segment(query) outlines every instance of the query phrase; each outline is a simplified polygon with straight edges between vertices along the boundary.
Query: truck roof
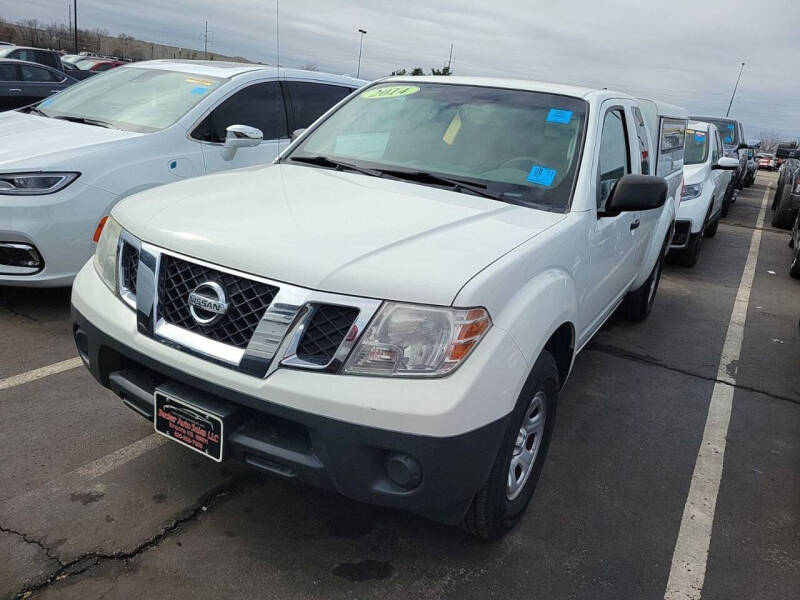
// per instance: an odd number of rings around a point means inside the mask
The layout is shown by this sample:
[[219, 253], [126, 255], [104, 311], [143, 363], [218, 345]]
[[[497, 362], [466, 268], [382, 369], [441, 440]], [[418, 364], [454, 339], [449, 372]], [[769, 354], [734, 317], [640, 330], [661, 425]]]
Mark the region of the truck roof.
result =
[[581, 98], [587, 100], [595, 100], [599, 97], [629, 98], [635, 100], [630, 94], [611, 90], [532, 80], [509, 78], [454, 76], [406, 76], [385, 77], [379, 81], [384, 82], [400, 81], [406, 83], [419, 82], [504, 88], [541, 92]]
[[657, 100], [646, 98], [637, 98], [641, 105], [648, 103], [652, 105], [659, 116], [680, 119], [688, 119], [689, 117], [688, 111], [682, 107]]

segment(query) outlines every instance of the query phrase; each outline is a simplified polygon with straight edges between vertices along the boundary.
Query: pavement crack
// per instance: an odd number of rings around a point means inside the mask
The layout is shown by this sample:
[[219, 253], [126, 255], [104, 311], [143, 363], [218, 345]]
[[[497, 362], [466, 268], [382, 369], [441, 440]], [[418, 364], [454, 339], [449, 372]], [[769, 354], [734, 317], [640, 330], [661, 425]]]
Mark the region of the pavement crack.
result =
[[25, 319], [38, 324], [39, 320], [38, 319], [30, 315], [17, 310], [10, 302], [6, 302], [3, 307], [6, 310], [11, 314]]
[[[86, 553], [67, 562], [62, 562], [58, 558], [52, 557], [59, 562], [60, 568], [46, 579], [36, 584], [26, 587], [16, 594], [16, 598], [27, 598], [36, 592], [41, 591], [56, 582], [82, 574], [104, 563], [114, 561], [127, 561], [148, 550], [157, 546], [166, 538], [184, 524], [196, 520], [199, 515], [215, 506], [224, 498], [228, 498], [244, 489], [245, 483], [254, 478], [256, 474], [251, 473], [233, 478], [205, 495], [191, 507], [183, 511], [168, 524], [150, 538], [140, 543], [131, 550], [110, 553], [94, 552]], [[38, 542], [31, 540], [31, 542], [41, 546], [47, 552], [46, 548]]]
[[783, 401], [798, 405], [800, 405], [800, 399], [784, 396], [767, 391], [763, 389], [738, 384], [732, 384], [728, 381], [722, 380], [716, 377], [712, 377], [667, 364], [654, 357], [606, 344], [591, 342], [586, 348], [586, 350], [607, 354], [620, 358], [637, 362], [661, 368], [695, 378], [700, 379], [714, 383], [722, 383], [743, 391], [751, 392], [763, 395], [775, 400]]
[[52, 550], [40, 540], [32, 538], [23, 532], [0, 525], [0, 532], [1, 532], [16, 536], [20, 538], [27, 543], [39, 547], [44, 552], [48, 559], [56, 562], [62, 568], [64, 564]]

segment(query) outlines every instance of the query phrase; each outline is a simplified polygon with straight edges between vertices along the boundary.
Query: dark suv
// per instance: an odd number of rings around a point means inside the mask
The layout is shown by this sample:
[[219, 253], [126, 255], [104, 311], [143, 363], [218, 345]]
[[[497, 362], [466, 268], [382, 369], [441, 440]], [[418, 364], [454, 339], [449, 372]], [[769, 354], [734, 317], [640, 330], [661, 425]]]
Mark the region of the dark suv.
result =
[[773, 226], [785, 229], [791, 229], [800, 209], [800, 150], [796, 141], [789, 143], [780, 143], [776, 151], [776, 158], [785, 160], [781, 167], [777, 186], [772, 205], [773, 213], [771, 222]]
[[747, 158], [745, 154], [738, 151], [748, 147], [745, 142], [744, 131], [740, 122], [734, 119], [723, 117], [691, 116], [690, 119], [714, 124], [718, 130], [723, 143], [724, 156], [739, 160], [739, 166], [734, 173], [728, 186], [723, 202], [722, 215], [727, 215], [729, 207], [735, 200], [735, 190], [743, 188], [747, 171]]
[[57, 52], [38, 48], [17, 46], [2, 46], [0, 49], [0, 58], [4, 58], [13, 59], [41, 64], [56, 70], [63, 72], [65, 71], [60, 56]]

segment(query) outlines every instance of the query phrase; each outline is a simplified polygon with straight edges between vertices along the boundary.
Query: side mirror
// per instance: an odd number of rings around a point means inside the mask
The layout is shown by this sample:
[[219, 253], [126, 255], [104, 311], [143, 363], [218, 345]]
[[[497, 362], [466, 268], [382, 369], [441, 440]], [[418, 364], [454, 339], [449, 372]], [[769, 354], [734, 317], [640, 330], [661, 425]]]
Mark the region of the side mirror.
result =
[[232, 160], [239, 148], [251, 147], [258, 146], [263, 140], [263, 134], [261, 130], [247, 125], [234, 124], [226, 127], [226, 138], [223, 147], [222, 158], [227, 161]]
[[306, 130], [306, 128], [299, 128], [301, 129], [296, 129], [291, 133], [290, 140], [293, 141], [295, 140], [303, 134]]
[[712, 166], [712, 169], [731, 170], [736, 170], [739, 166], [739, 161], [733, 158], [729, 157], [721, 157], [716, 164]]
[[740, 143], [737, 148], [737, 150], [741, 150], [750, 148], [751, 147], [749, 144], [745, 143]]
[[662, 177], [646, 175], [626, 175], [617, 181], [612, 190], [606, 204], [605, 211], [599, 216], [615, 216], [621, 212], [630, 211], [649, 210], [661, 207], [665, 204], [668, 191], [667, 181]]

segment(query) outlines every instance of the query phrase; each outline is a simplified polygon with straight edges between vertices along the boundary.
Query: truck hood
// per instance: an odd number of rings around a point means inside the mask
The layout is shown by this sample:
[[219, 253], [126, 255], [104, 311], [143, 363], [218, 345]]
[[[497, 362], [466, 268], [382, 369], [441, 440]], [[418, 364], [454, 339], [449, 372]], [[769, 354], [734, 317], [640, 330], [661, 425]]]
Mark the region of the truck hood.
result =
[[13, 111], [0, 112], [0, 169], [7, 171], [14, 168], [29, 170], [61, 165], [74, 156], [88, 154], [105, 148], [108, 144], [141, 136], [141, 134], [76, 123]]
[[477, 273], [515, 247], [564, 219], [564, 214], [541, 211], [423, 185], [311, 167], [280, 164], [240, 169], [170, 184], [132, 196], [117, 205], [112, 213], [122, 226], [141, 239], [164, 248], [241, 271], [318, 290], [375, 298], [444, 305], [450, 305], [462, 286]]
[[684, 183], [687, 185], [695, 184], [704, 182], [708, 175], [708, 169], [706, 164], [694, 164], [692, 165], [684, 165]]

